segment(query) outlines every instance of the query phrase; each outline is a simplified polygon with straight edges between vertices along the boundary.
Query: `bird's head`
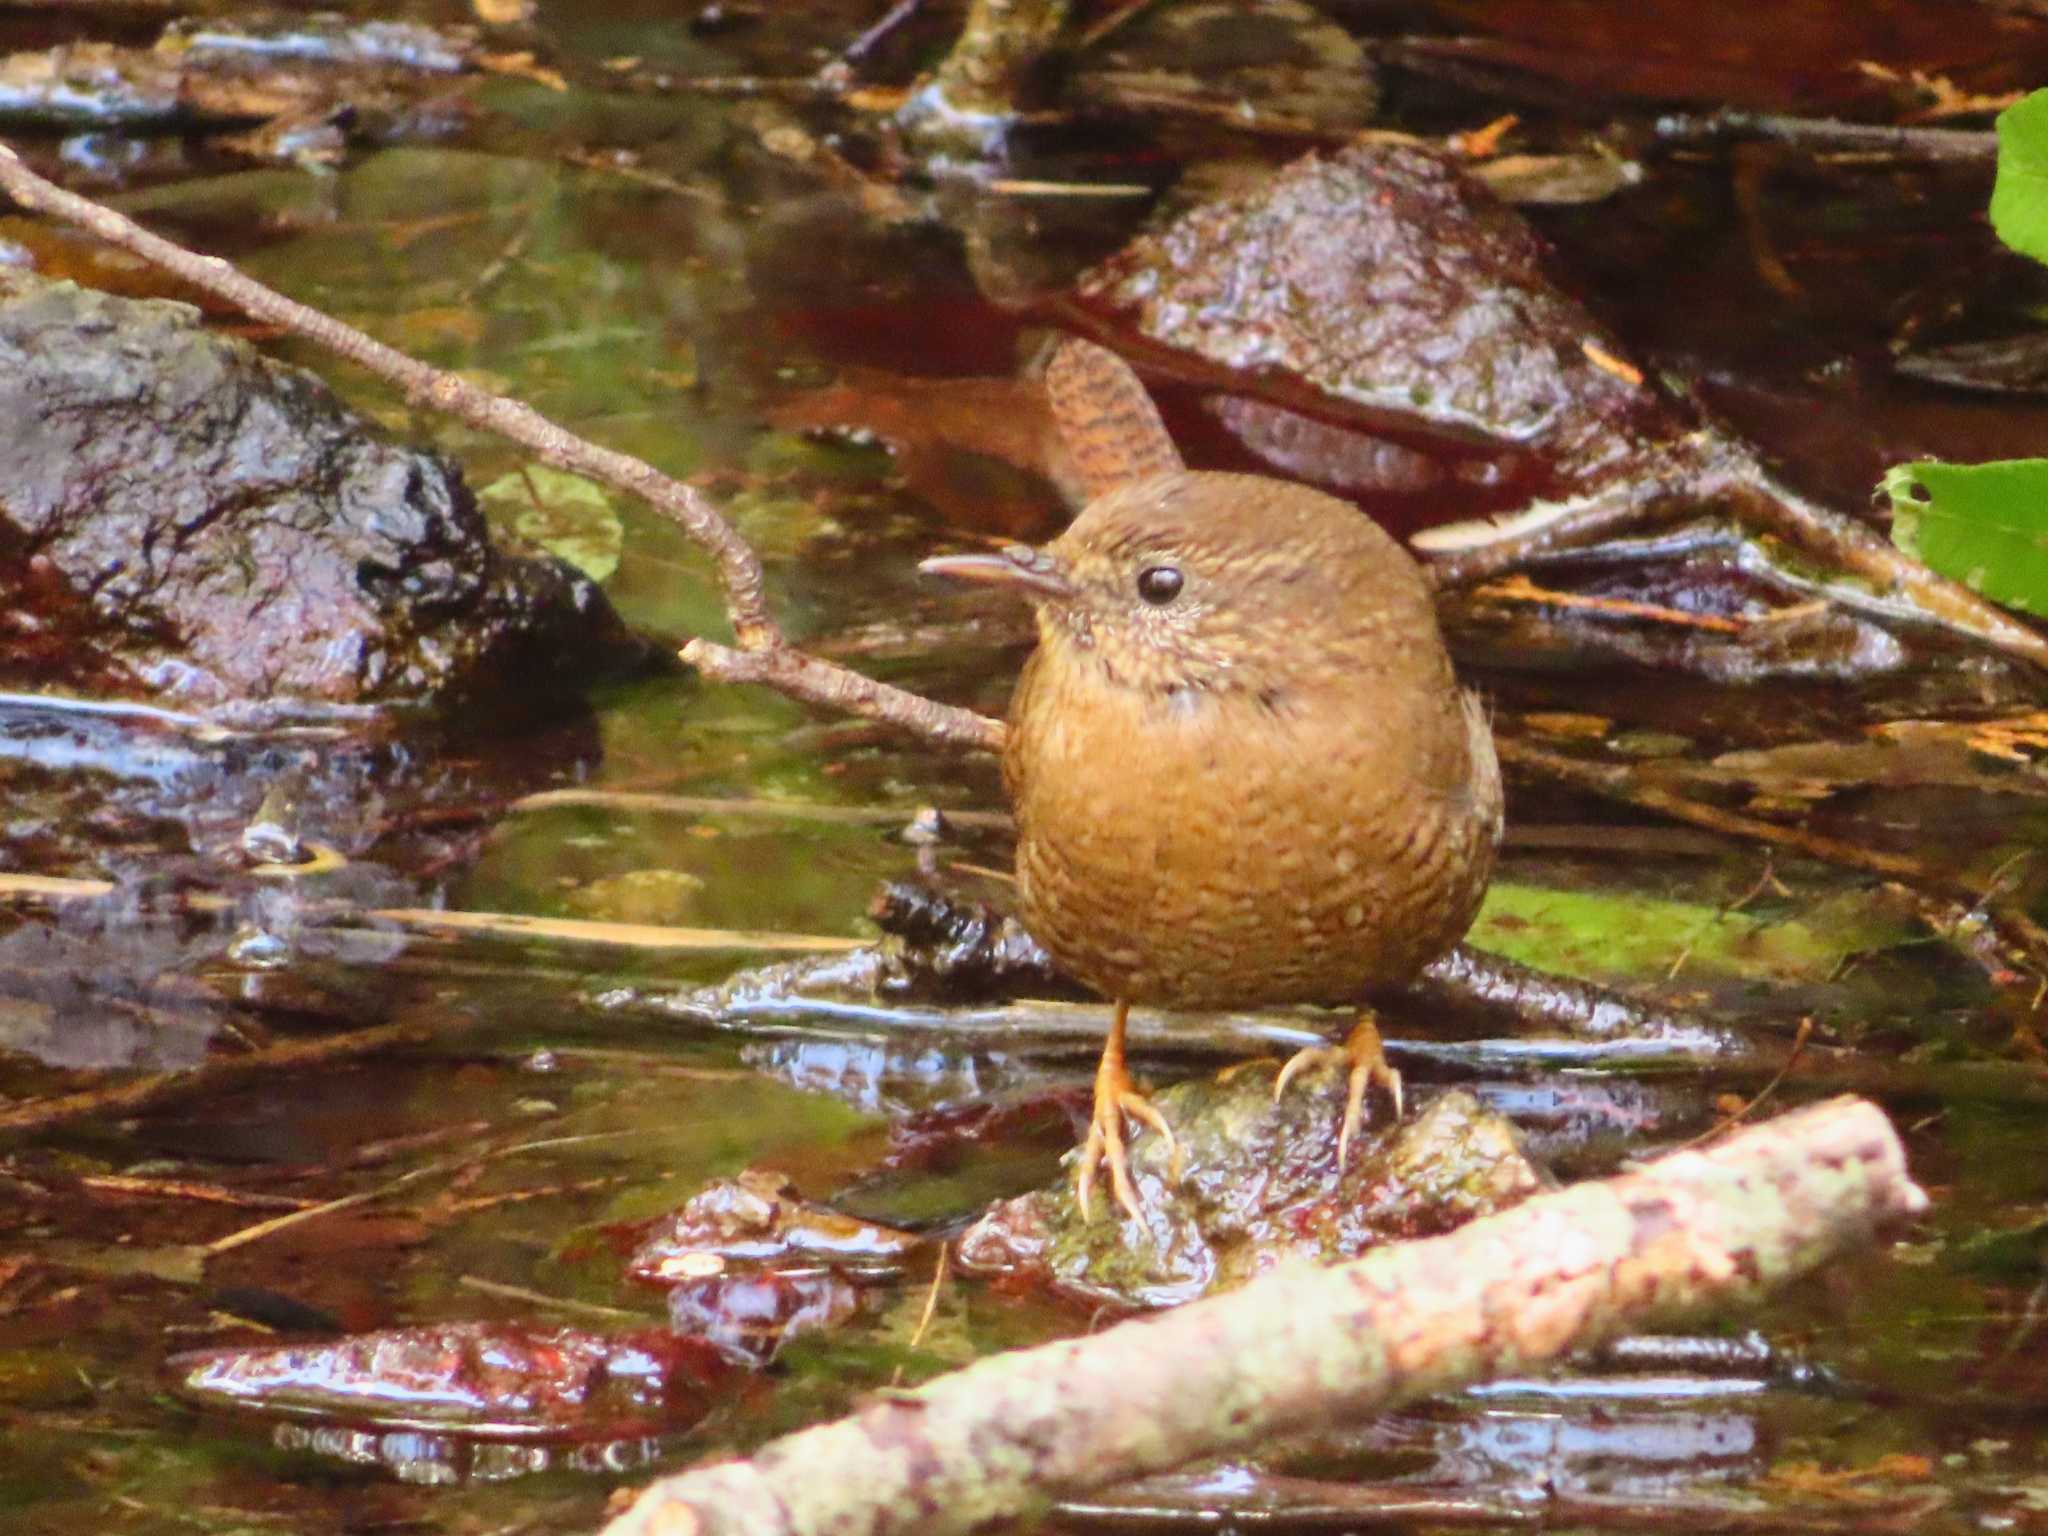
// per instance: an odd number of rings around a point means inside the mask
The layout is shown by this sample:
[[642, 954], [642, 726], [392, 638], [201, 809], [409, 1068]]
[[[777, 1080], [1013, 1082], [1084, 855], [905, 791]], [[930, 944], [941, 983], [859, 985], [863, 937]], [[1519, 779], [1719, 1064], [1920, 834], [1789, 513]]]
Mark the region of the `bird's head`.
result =
[[1400, 664], [1412, 637], [1436, 640], [1435, 618], [1426, 587], [1412, 559], [1372, 521], [1347, 504], [1305, 487], [1257, 476], [1177, 471], [1134, 482], [1097, 499], [1059, 537], [1043, 547], [1013, 545], [993, 554], [942, 557], [922, 563], [927, 573], [1006, 586], [1034, 602], [1042, 644], [1070, 665], [1097, 668], [1111, 683], [1173, 695], [1245, 692], [1277, 696], [1337, 675], [1353, 677]]

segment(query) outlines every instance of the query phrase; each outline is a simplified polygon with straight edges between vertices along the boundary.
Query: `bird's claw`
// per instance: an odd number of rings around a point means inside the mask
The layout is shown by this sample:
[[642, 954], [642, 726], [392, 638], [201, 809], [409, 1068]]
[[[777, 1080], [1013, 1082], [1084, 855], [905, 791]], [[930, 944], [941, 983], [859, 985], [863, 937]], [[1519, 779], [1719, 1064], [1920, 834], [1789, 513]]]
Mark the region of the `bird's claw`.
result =
[[1367, 1020], [1357, 1025], [1342, 1047], [1314, 1046], [1297, 1051], [1282, 1067], [1274, 1084], [1273, 1097], [1277, 1103], [1291, 1080], [1306, 1066], [1327, 1063], [1342, 1063], [1348, 1066], [1345, 1114], [1341, 1121], [1336, 1170], [1341, 1175], [1347, 1165], [1349, 1148], [1361, 1126], [1366, 1089], [1375, 1082], [1389, 1094], [1397, 1121], [1404, 1111], [1402, 1078], [1386, 1060], [1377, 1029]]
[[1184, 1161], [1182, 1149], [1166, 1119], [1151, 1101], [1127, 1085], [1098, 1091], [1088, 1133], [1075, 1174], [1075, 1196], [1083, 1221], [1092, 1220], [1092, 1195], [1100, 1168], [1108, 1167], [1113, 1198], [1133, 1220], [1143, 1221], [1143, 1212], [1130, 1174], [1122, 1121], [1125, 1114], [1142, 1122], [1163, 1138], [1169, 1152], [1169, 1175], [1177, 1182], [1182, 1176]]

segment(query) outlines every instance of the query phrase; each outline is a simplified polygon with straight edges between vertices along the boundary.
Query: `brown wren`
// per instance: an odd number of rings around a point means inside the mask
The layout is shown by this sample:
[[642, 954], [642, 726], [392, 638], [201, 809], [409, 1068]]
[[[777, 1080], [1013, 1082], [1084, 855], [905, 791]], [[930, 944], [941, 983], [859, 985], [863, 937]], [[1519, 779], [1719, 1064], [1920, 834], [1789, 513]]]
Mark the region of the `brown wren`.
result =
[[[1113, 355], [1070, 341], [1055, 364], [1114, 365], [1129, 382], [1113, 428], [1136, 437], [1125, 450], [1094, 451], [1087, 467], [1097, 488], [1122, 464], [1139, 473], [1105, 490], [1050, 544], [925, 561], [925, 571], [1008, 586], [1034, 603], [1039, 641], [1014, 692], [1002, 765], [1018, 826], [1017, 870], [1023, 923], [1063, 968], [1118, 1005], [1096, 1079], [1091, 1127], [1076, 1173], [1083, 1215], [1104, 1164], [1119, 1204], [1140, 1216], [1126, 1161], [1123, 1115], [1135, 1115], [1172, 1142], [1170, 1127], [1133, 1085], [1123, 1061], [1129, 1004], [1211, 1008], [1358, 1001], [1368, 989], [1405, 982], [1462, 938], [1480, 903], [1502, 833], [1502, 787], [1490, 732], [1478, 700], [1457, 684], [1420, 568], [1394, 540], [1354, 507], [1312, 489], [1263, 477], [1180, 470], [1148, 401], [1134, 411], [1126, 391], [1143, 389]], [[1372, 1081], [1400, 1095], [1369, 1010], [1341, 1049], [1351, 1068], [1338, 1156], [1341, 1167]], [[1309, 1050], [1283, 1068], [1276, 1095], [1303, 1060], [1327, 1053]]]

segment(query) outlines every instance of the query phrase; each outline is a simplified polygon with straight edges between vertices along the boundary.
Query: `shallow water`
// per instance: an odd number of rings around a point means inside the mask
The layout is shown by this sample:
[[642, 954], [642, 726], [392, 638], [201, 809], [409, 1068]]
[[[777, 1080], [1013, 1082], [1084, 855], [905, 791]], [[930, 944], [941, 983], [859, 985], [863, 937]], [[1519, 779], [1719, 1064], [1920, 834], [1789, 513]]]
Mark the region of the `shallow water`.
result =
[[[672, 1208], [709, 1180], [761, 1165], [860, 1215], [936, 1232], [1055, 1174], [1092, 1038], [993, 1040], [826, 1012], [726, 1028], [680, 1021], [644, 1004], [768, 958], [744, 933], [867, 939], [872, 891], [930, 865], [1005, 866], [1001, 832], [967, 827], [934, 851], [900, 835], [919, 809], [999, 810], [994, 765], [682, 674], [603, 688], [584, 715], [543, 729], [229, 739], [7, 711], [0, 721], [21, 857], [33, 868], [32, 818], [101, 818], [116, 895], [21, 912], [1, 940], [0, 1092], [19, 1099], [118, 1081], [77, 1072], [185, 1066], [214, 1045], [406, 1023], [411, 1047], [128, 1114], [118, 1104], [8, 1145], [0, 1172], [0, 1524], [26, 1533], [593, 1529], [639, 1441], [500, 1483], [446, 1449], [326, 1439], [181, 1403], [161, 1367], [174, 1351], [288, 1336], [473, 1320], [579, 1321], [507, 1286], [661, 1322], [660, 1299], [622, 1285], [611, 1227]], [[769, 563], [775, 607], [796, 638], [893, 680], [997, 711], [1020, 655], [1018, 625], [980, 600], [921, 587], [913, 566], [967, 516], [1006, 536], [1050, 531], [1064, 515], [1047, 478], [900, 381], [1007, 376], [1033, 344], [1050, 296], [1147, 216], [1146, 198], [1063, 199], [912, 181], [896, 201], [775, 154], [775, 130], [837, 125], [819, 109], [501, 78], [475, 92], [475, 120], [449, 138], [358, 152], [333, 176], [243, 167], [189, 142], [111, 200], [436, 364], [482, 379], [594, 438], [706, 483]], [[1536, 964], [1632, 986], [1779, 1045], [1810, 1015], [1825, 1051], [1773, 1091], [1775, 1106], [1855, 1086], [1892, 1111], [1936, 1208], [1900, 1245], [1817, 1276], [1727, 1329], [1761, 1331], [1772, 1360], [1505, 1384], [1312, 1438], [1253, 1468], [1221, 1467], [1071, 1509], [1039, 1528], [1197, 1529], [1204, 1510], [1299, 1527], [1469, 1522], [2034, 1528], [2044, 1518], [2044, 1089], [2038, 1056], [2009, 1043], [2027, 1013], [1912, 903], [1869, 877], [1711, 837], [1643, 842], [1649, 818], [1543, 786], [1516, 785], [1511, 846], [1479, 941]], [[2040, 440], [2039, 401], [1944, 393], [1891, 376], [1884, 353], [1902, 318], [1956, 302], [1988, 326], [2041, 300], [1976, 226], [1983, 175], [1766, 165], [1759, 206], [1799, 289], [1774, 287], [1720, 162], [1667, 164], [1635, 193], [1537, 217], [1601, 315], [1783, 457], [1800, 483], [1853, 504], [1889, 459], [1920, 450], [1976, 457]], [[1640, 762], [1698, 774], [1724, 752], [1826, 740], [1821, 759], [1745, 768], [1730, 805], [1810, 806], [1814, 826], [2039, 889], [2039, 743], [2008, 761], [1943, 740], [1885, 778], [1852, 757], [1865, 724], [1989, 713], [2039, 700], [2035, 680], [1912, 635], [1903, 666], [1846, 682], [1774, 675], [1737, 687], [1628, 660], [1588, 621], [1549, 621], [1549, 645], [1475, 621], [1453, 635], [1502, 716], [1593, 717]], [[859, 1321], [804, 1341], [657, 1450], [670, 1467], [830, 1415], [866, 1390], [1089, 1324], [1056, 1301], [954, 1279], [922, 1332], [929, 1258], [871, 1289]], [[1516, 1054], [1419, 1015], [1388, 1027], [1413, 1087], [1473, 1086], [1566, 1175], [1595, 1175], [1711, 1126], [1720, 1096], [1764, 1088], [1754, 1068]], [[869, 18], [839, 5], [693, 37], [654, 8], [599, 3], [547, 21], [563, 55], [705, 74], [793, 74]], [[724, 631], [705, 565], [661, 518], [620, 498], [566, 512], [577, 549], [617, 553], [605, 590], [631, 622], [675, 637]], [[1012, 174], [1157, 185], [1300, 147], [1196, 120], [1047, 132]], [[283, 774], [299, 775], [307, 817], [353, 855], [342, 874], [197, 908], [172, 898]], [[733, 931], [697, 952], [425, 936], [356, 912], [430, 906]], [[379, 420], [455, 454], [478, 489], [519, 470], [520, 456], [285, 341]], [[1414, 127], [1475, 126], [1500, 104], [1466, 88], [1409, 80], [1392, 102]], [[1726, 572], [1630, 568], [1613, 585], [1680, 608], [1725, 599]], [[729, 811], [507, 801], [567, 787], [742, 801]], [[827, 385], [853, 377], [867, 435], [797, 431]], [[239, 1245], [194, 1253], [303, 1203], [374, 1197]], [[1144, 1059], [1156, 1075], [1205, 1070], [1223, 1058], [1198, 1041]], [[907, 1117], [936, 1111], [933, 1154], [900, 1157]], [[935, 1131], [989, 1109], [1010, 1114], [982, 1138]], [[1001, 882], [955, 871], [963, 890], [1000, 898]]]

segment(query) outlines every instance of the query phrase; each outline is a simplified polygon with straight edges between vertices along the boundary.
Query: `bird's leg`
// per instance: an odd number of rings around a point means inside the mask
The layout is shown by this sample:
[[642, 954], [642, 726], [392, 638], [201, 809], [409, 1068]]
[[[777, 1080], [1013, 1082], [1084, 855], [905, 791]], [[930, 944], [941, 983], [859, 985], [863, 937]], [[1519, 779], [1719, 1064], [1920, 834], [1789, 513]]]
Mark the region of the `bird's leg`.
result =
[[1099, 1167], [1108, 1165], [1114, 1198], [1135, 1220], [1142, 1220], [1142, 1212], [1129, 1175], [1122, 1121], [1126, 1113], [1146, 1123], [1165, 1140], [1170, 1154], [1172, 1177], [1181, 1177], [1182, 1153], [1172, 1130], [1155, 1106], [1135, 1089], [1125, 1065], [1125, 1043], [1129, 1003], [1118, 1000], [1113, 1025], [1096, 1073], [1090, 1129], [1075, 1174], [1076, 1201], [1084, 1220], [1092, 1219], [1092, 1194]]
[[1341, 1047], [1314, 1046], [1303, 1049], [1288, 1060], [1275, 1080], [1274, 1095], [1276, 1102], [1295, 1073], [1305, 1066], [1334, 1058], [1349, 1063], [1346, 1108], [1340, 1131], [1337, 1166], [1340, 1175], [1346, 1164], [1349, 1146], [1361, 1124], [1364, 1096], [1369, 1083], [1379, 1083], [1391, 1096], [1397, 1120], [1403, 1109], [1402, 1079], [1387, 1061], [1375, 1017], [1369, 1009], [1363, 1011]]

